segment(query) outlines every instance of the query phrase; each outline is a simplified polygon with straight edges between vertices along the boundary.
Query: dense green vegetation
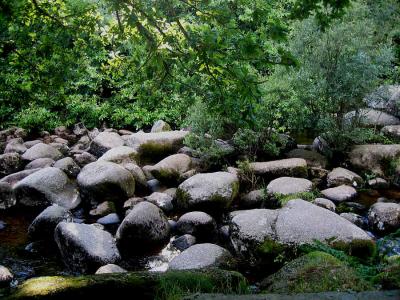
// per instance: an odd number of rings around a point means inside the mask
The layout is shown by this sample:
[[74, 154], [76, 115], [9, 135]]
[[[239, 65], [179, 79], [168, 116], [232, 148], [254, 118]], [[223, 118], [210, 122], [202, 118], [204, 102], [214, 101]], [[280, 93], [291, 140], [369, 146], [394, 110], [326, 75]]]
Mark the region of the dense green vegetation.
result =
[[203, 137], [205, 132], [216, 138], [235, 138], [236, 145], [256, 148], [261, 141], [265, 153], [278, 154], [281, 143], [276, 133], [312, 128], [318, 134], [325, 128], [331, 128], [325, 137], [349, 143], [376, 138], [370, 131], [358, 131], [343, 122], [343, 115], [350, 110], [359, 108], [363, 103], [363, 96], [383, 82], [395, 82], [399, 77], [399, 5], [398, 1], [338, 0], [311, 1], [306, 0], [270, 1], [262, 0], [208, 1], [60, 0], [25, 0], [9, 1], [1, 0], [0, 5], [0, 123], [3, 128], [14, 123], [29, 129], [49, 129], [59, 125], [71, 125], [82, 120], [88, 127], [99, 126], [104, 122], [116, 127], [140, 128], [148, 126], [158, 119], [163, 119], [176, 126], [190, 126], [197, 135], [191, 136], [187, 142], [196, 148], [212, 149], [213, 141]]

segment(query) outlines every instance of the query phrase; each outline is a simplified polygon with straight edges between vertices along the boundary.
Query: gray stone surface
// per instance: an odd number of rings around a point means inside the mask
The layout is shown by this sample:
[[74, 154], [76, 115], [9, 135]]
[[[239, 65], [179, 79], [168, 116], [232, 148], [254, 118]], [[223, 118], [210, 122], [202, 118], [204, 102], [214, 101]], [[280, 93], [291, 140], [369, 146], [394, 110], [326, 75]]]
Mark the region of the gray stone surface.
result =
[[150, 195], [146, 197], [145, 196], [145, 200], [156, 205], [157, 206], [165, 212], [168, 213], [172, 211], [173, 209], [174, 208], [172, 203], [173, 199], [170, 195], [163, 193], [157, 192], [155, 192]]
[[102, 156], [104, 154], [109, 150], [116, 147], [123, 146], [124, 142], [122, 138], [116, 133], [112, 132], [101, 132], [94, 138], [90, 145], [90, 149], [89, 152], [98, 157]]
[[342, 185], [335, 187], [326, 189], [321, 191], [321, 193], [324, 197], [329, 199], [330, 200], [337, 202], [349, 201], [357, 196], [357, 192], [353, 187], [346, 185]]
[[22, 163], [20, 154], [13, 152], [15, 153], [7, 153], [0, 155], [0, 178], [4, 176], [6, 176], [16, 172], [20, 170], [22, 166]]
[[120, 255], [113, 238], [111, 234], [107, 232], [90, 225], [83, 224], [60, 222], [55, 229], [55, 239], [63, 259], [65, 263], [71, 270], [84, 273], [93, 273], [101, 266], [111, 263], [117, 263], [120, 259]]
[[9, 285], [13, 279], [14, 276], [13, 275], [10, 271], [9, 269], [4, 266], [0, 265], [0, 288], [9, 286]]
[[39, 158], [32, 161], [25, 166], [25, 169], [31, 169], [44, 168], [53, 166], [55, 162], [53, 159], [49, 158]]
[[172, 246], [173, 246], [178, 249], [178, 250], [183, 251], [187, 249], [193, 245], [196, 244], [196, 237], [195, 237], [192, 235], [188, 234], [184, 234], [184, 235], [178, 237], [171, 242]]
[[327, 183], [329, 187], [343, 185], [359, 186], [363, 183], [363, 179], [357, 174], [351, 171], [344, 168], [339, 167], [334, 169], [328, 174], [327, 179]]
[[185, 214], [180, 217], [177, 223], [177, 230], [183, 234], [190, 234], [196, 237], [198, 241], [211, 241], [215, 238], [216, 230], [216, 223], [213, 217], [212, 217], [206, 213], [198, 211], [192, 211], [194, 212], [189, 212]]
[[240, 207], [247, 208], [260, 208], [267, 197], [267, 193], [264, 189], [260, 189], [258, 190], [254, 190], [242, 196], [241, 195], [240, 201], [239, 203]]
[[47, 206], [51, 204], [58, 204], [58, 205], [69, 209], [73, 209], [79, 205], [81, 200], [75, 183], [70, 180], [64, 172], [57, 168], [49, 167], [40, 170], [24, 178], [14, 185], [13, 189], [18, 203], [22, 205], [30, 207], [41, 206]]
[[126, 163], [135, 162], [137, 155], [137, 151], [134, 149], [130, 147], [124, 146], [119, 146], [109, 150], [100, 157], [99, 160], [103, 160], [112, 162], [120, 164], [122, 163]]
[[369, 221], [373, 228], [379, 232], [383, 233], [387, 233], [396, 230], [400, 228], [400, 204], [394, 203], [385, 203], [381, 202], [379, 203], [375, 203], [370, 209], [368, 213], [368, 217]]
[[57, 160], [63, 157], [62, 153], [60, 151], [53, 147], [49, 145], [42, 143], [38, 143], [33, 146], [26, 151], [22, 156], [23, 161], [24, 160], [31, 161], [41, 158], [50, 158], [54, 160]]
[[381, 133], [385, 135], [386, 136], [396, 139], [399, 139], [400, 137], [400, 125], [387, 125], [389, 126], [385, 126], [381, 129]]
[[97, 270], [95, 274], [102, 274], [119, 273], [125, 273], [128, 271], [115, 264], [108, 264], [101, 267]]
[[336, 206], [331, 200], [323, 198], [317, 198], [313, 201], [313, 205], [314, 204], [318, 206], [322, 207], [331, 211], [335, 212], [336, 208]]
[[267, 190], [268, 194], [272, 195], [277, 194], [284, 195], [288, 195], [300, 193], [309, 192], [312, 190], [312, 183], [309, 179], [290, 177], [281, 177], [271, 181], [267, 186]]
[[68, 176], [72, 178], [76, 178], [78, 175], [80, 171], [80, 168], [78, 164], [70, 157], [66, 157], [55, 162], [54, 167], [58, 168], [68, 175]]
[[[361, 109], [359, 112], [360, 123], [364, 125], [365, 126], [372, 127], [376, 126], [381, 127], [389, 125], [398, 125], [400, 124], [400, 120], [396, 117], [385, 112], [373, 109]], [[350, 112], [345, 115], [345, 119], [349, 121], [353, 119], [355, 115], [355, 112]]]
[[170, 125], [166, 122], [162, 120], [159, 120], [155, 122], [152, 127], [151, 130], [152, 133], [161, 132], [170, 131], [171, 129]]
[[306, 160], [308, 166], [312, 167], [325, 168], [326, 168], [328, 162], [326, 158], [326, 157], [315, 151], [303, 149], [293, 149], [285, 155], [289, 158], [301, 158]]
[[192, 162], [190, 157], [185, 154], [175, 154], [165, 158], [159, 162], [155, 165], [151, 167], [150, 171], [153, 176], [157, 179], [162, 182], [169, 183], [179, 183], [182, 179], [183, 174], [191, 169]]
[[190, 247], [184, 251], [172, 260], [169, 264], [169, 270], [179, 270], [200, 269], [220, 267], [222, 268], [227, 267], [232, 263], [232, 257], [229, 251], [217, 245], [208, 243], [202, 244], [197, 244]]
[[273, 161], [263, 162], [255, 162], [250, 164], [251, 167], [256, 175], [268, 178], [268, 179], [272, 179], [285, 176], [306, 178], [308, 174], [307, 171], [307, 163], [305, 159], [299, 158], [288, 158], [290, 159], [285, 159]]

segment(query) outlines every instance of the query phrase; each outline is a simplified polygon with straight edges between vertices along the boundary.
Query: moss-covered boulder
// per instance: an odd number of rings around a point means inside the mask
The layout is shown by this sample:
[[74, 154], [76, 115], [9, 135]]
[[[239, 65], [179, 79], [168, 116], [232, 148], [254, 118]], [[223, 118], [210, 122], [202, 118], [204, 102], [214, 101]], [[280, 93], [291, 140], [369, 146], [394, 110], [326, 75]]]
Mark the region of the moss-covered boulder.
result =
[[358, 276], [354, 270], [341, 261], [329, 254], [316, 251], [303, 256], [290, 262], [276, 273], [268, 277], [262, 282], [261, 287], [268, 292], [281, 293], [307, 293], [333, 291], [348, 291], [346, 290], [361, 291], [371, 289], [371, 285]]
[[190, 294], [199, 292], [204, 293], [239, 293], [244, 291], [247, 286], [245, 279], [240, 273], [220, 270], [197, 271], [170, 271], [165, 273], [133, 272], [127, 273], [107, 274], [72, 277], [61, 276], [51, 277], [41, 277], [28, 280], [17, 288], [7, 299], [82, 299], [116, 299], [128, 297], [132, 297], [136, 299], [180, 299], [185, 296]]
[[183, 174], [191, 169], [192, 162], [190, 157], [185, 154], [175, 154], [170, 156], [169, 156], [159, 162], [155, 165], [150, 168], [150, 172], [155, 178], [164, 183], [170, 184], [174, 184], [179, 183], [183, 181]]
[[255, 175], [271, 180], [276, 178], [285, 176], [290, 177], [294, 177], [307, 178], [308, 175], [307, 164], [306, 160], [302, 158], [289, 158], [285, 159], [265, 162], [255, 162], [250, 164], [251, 169], [254, 171]]

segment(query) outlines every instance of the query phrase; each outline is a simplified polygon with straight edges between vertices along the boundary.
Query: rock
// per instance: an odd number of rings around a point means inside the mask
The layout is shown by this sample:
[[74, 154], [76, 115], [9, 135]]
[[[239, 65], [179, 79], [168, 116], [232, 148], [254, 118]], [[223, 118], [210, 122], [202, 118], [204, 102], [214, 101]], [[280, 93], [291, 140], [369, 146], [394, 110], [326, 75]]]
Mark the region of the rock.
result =
[[127, 199], [133, 196], [135, 191], [135, 181], [131, 173], [121, 166], [112, 162], [102, 161], [97, 161], [84, 166], [77, 178], [78, 184], [83, 195], [94, 203], [99, 203], [105, 201], [110, 201], [122, 203]]
[[84, 124], [82, 123], [78, 123], [74, 125], [73, 133], [78, 136], [82, 136], [88, 133], [88, 131]]
[[387, 113], [392, 114], [396, 116], [400, 116], [399, 112], [400, 112], [399, 108], [400, 98], [400, 85], [382, 85], [375, 91], [365, 97], [368, 107], [379, 110], [383, 110]]
[[54, 148], [60, 152], [63, 156], [68, 156], [70, 152], [70, 148], [65, 144], [59, 143], [52, 142], [54, 143], [51, 143], [48, 145]]
[[15, 196], [13, 192], [12, 187], [9, 183], [5, 182], [0, 182], [0, 209], [5, 209], [11, 207], [16, 204], [16, 201]]
[[97, 157], [100, 157], [108, 151], [113, 148], [114, 148], [125, 145], [123, 140], [117, 133], [111, 132], [101, 132], [95, 137], [90, 145], [90, 150], [88, 151]]
[[176, 196], [177, 188], [168, 188], [170, 189], [166, 189], [166, 190], [162, 192], [172, 197], [174, 201], [176, 198]]
[[172, 211], [173, 210], [173, 206], [172, 202], [173, 198], [165, 193], [155, 192], [149, 196], [145, 197], [145, 200], [149, 202], [154, 204], [160, 208], [165, 212], [168, 213]]
[[97, 270], [95, 274], [102, 274], [119, 273], [126, 273], [127, 271], [119, 266], [114, 264], [108, 264], [101, 267]]
[[68, 267], [73, 271], [85, 273], [93, 273], [101, 266], [111, 263], [117, 263], [120, 259], [120, 255], [113, 238], [111, 234], [107, 232], [90, 225], [62, 222], [57, 225], [54, 233], [56, 242], [60, 251], [63, 260]]
[[308, 166], [312, 167], [325, 168], [327, 168], [326, 167], [328, 163], [326, 157], [322, 155], [315, 151], [308, 150], [302, 149], [295, 149], [293, 150], [292, 150], [286, 154], [288, 158], [301, 158], [306, 160]]
[[342, 250], [346, 250], [354, 255], [366, 255], [366, 253], [373, 253], [375, 245], [371, 237], [363, 230], [332, 212], [326, 209], [322, 208], [300, 199], [288, 201], [285, 207], [277, 210], [261, 209], [257, 209], [239, 212], [235, 214], [230, 223], [231, 242], [237, 254], [247, 260], [250, 265], [257, 265], [260, 258], [269, 259], [272, 261], [286, 249], [294, 249], [300, 245], [313, 243], [316, 240]]
[[34, 140], [32, 141], [28, 141], [24, 142], [24, 146], [28, 149], [37, 144], [41, 143], [43, 141], [39, 140]]
[[364, 145], [358, 145], [353, 148], [349, 154], [350, 162], [355, 168], [372, 172], [380, 176], [384, 176], [385, 172], [384, 171], [385, 169], [384, 162], [388, 162], [400, 158], [400, 145], [396, 144], [389, 145], [369, 144]]
[[321, 191], [321, 194], [326, 198], [333, 201], [338, 202], [348, 201], [356, 197], [357, 196], [357, 192], [353, 187], [345, 185], [341, 185], [333, 188], [329, 188]]
[[120, 223], [121, 222], [119, 216], [115, 213], [111, 213], [103, 217], [98, 219], [97, 222], [97, 223], [105, 226], [110, 225], [115, 225]]
[[164, 188], [164, 186], [156, 179], [152, 179], [147, 181], [147, 185], [149, 188], [151, 192], [161, 192]]
[[30, 175], [40, 170], [41, 169], [31, 169], [29, 170], [25, 170], [15, 173], [9, 175], [1, 179], [0, 182], [4, 182], [10, 184], [12, 187], [21, 180]]
[[83, 167], [90, 163], [94, 162], [97, 160], [95, 156], [87, 152], [82, 152], [84, 153], [74, 155], [74, 159], [77, 164], [81, 167]]
[[288, 263], [276, 273], [265, 279], [261, 284], [262, 289], [272, 293], [285, 293], [290, 294], [333, 291], [346, 291], [350, 290], [357, 291], [362, 291], [371, 288], [371, 285], [365, 281], [352, 269], [340, 260], [329, 254], [324, 252], [315, 251], [300, 257]]
[[137, 204], [144, 201], [144, 199], [140, 197], [134, 197], [132, 198], [131, 198], [125, 201], [123, 207], [124, 209], [128, 209], [132, 208]]
[[260, 190], [255, 190], [248, 193], [242, 196], [240, 199], [239, 205], [244, 208], [260, 208], [264, 202], [267, 198], [267, 194], [265, 190], [263, 189], [258, 189]]
[[255, 162], [250, 164], [250, 166], [256, 175], [261, 176], [267, 179], [273, 179], [285, 176], [306, 178], [308, 175], [307, 168], [307, 164], [305, 160], [300, 158], [288, 158], [290, 159], [285, 159], [273, 161], [265, 162]]
[[275, 179], [270, 182], [267, 187], [267, 191], [269, 195], [279, 194], [280, 195], [289, 195], [308, 192], [312, 191], [312, 182], [308, 180], [303, 178], [285, 177], [281, 177], [276, 179]]
[[157, 120], [153, 125], [151, 129], [151, 132], [154, 133], [160, 132], [171, 131], [171, 128], [169, 124], [161, 120]]
[[130, 147], [124, 146], [119, 146], [113, 148], [109, 150], [98, 159], [112, 162], [120, 164], [125, 163], [135, 163], [136, 158], [138, 154], [137, 154], [136, 150]]
[[385, 179], [381, 178], [376, 178], [368, 181], [368, 186], [369, 186], [373, 189], [385, 189], [389, 188], [389, 184]]
[[[369, 127], [374, 127], [376, 126], [381, 127], [391, 125], [398, 125], [400, 124], [400, 120], [398, 118], [394, 116], [378, 110], [372, 109], [360, 109], [359, 112], [359, 122], [363, 125]], [[356, 115], [354, 111], [347, 113], [344, 118], [348, 121], [350, 122], [355, 116]]]
[[22, 143], [24, 143], [22, 139], [23, 138], [17, 138], [9, 140], [4, 150], [4, 154], [9, 153], [17, 153], [21, 155], [25, 153], [27, 151], [27, 147]]
[[349, 221], [355, 225], [363, 229], [366, 229], [368, 225], [368, 222], [363, 217], [359, 215], [354, 213], [349, 212], [347, 213], [341, 213], [340, 216], [345, 219]]
[[25, 166], [25, 169], [31, 169], [44, 168], [53, 166], [55, 162], [53, 159], [49, 158], [40, 158], [32, 161]]
[[57, 204], [68, 209], [72, 209], [78, 206], [81, 200], [75, 184], [59, 168], [49, 167], [40, 170], [26, 177], [14, 185], [13, 189], [18, 203], [22, 205], [30, 207], [41, 206], [47, 206], [53, 204]]
[[105, 216], [116, 211], [114, 203], [110, 201], [107, 201], [100, 203], [96, 208], [91, 210], [89, 213], [92, 216], [96, 216], [100, 217]]
[[193, 236], [189, 234], [185, 234], [175, 239], [171, 242], [172, 246], [181, 251], [183, 251], [196, 244], [196, 237]]
[[158, 207], [151, 203], [147, 202], [140, 202], [133, 207], [131, 211], [122, 222], [117, 231], [116, 238], [118, 247], [123, 254], [127, 256], [132, 255], [137, 253], [141, 254], [160, 249], [168, 242], [170, 230], [168, 221], [163, 212]]
[[172, 184], [181, 182], [183, 174], [191, 169], [191, 158], [185, 154], [175, 154], [170, 156], [169, 156], [162, 160], [152, 167], [151, 167], [150, 171], [153, 176], [160, 181], [168, 184]]
[[126, 145], [134, 148], [138, 153], [141, 159], [150, 159], [154, 160], [161, 157], [164, 157], [170, 154], [175, 153], [183, 146], [183, 141], [185, 137], [189, 132], [187, 131], [166, 131], [168, 132], [146, 133], [140, 132], [133, 134], [127, 138]]
[[61, 159], [56, 162], [55, 161], [54, 167], [57, 168], [58, 168], [68, 175], [68, 176], [72, 178], [76, 178], [81, 170], [77, 163], [70, 157], [66, 157], [66, 158]]
[[233, 258], [229, 252], [225, 249], [215, 244], [206, 243], [204, 244], [197, 244], [190, 247], [184, 251], [172, 260], [169, 264], [169, 270], [189, 270], [194, 269], [217, 268], [229, 268], [232, 264]]
[[339, 167], [334, 169], [327, 175], [327, 183], [329, 187], [343, 185], [347, 185], [358, 186], [362, 184], [363, 184], [363, 179], [357, 174], [351, 171], [344, 168]]
[[63, 157], [62, 153], [53, 147], [49, 145], [43, 143], [39, 143], [26, 150], [26, 151], [22, 156], [22, 160], [32, 161], [39, 158], [49, 158], [55, 160], [57, 160]]
[[126, 163], [122, 166], [126, 169], [132, 174], [135, 180], [136, 185], [136, 189], [139, 191], [147, 191], [148, 189], [148, 185], [146, 177], [142, 169], [137, 165], [133, 163]]
[[35, 218], [31, 224], [28, 229], [28, 234], [31, 240], [35, 241], [42, 240], [50, 241], [54, 241], [54, 230], [60, 222], [72, 222], [72, 217], [71, 213], [67, 209], [57, 205], [53, 205], [48, 207], [43, 211]]
[[180, 217], [177, 223], [177, 230], [183, 234], [188, 234], [192, 235], [196, 237], [198, 241], [210, 241], [214, 240], [217, 231], [216, 224], [215, 220], [209, 215], [203, 212], [199, 211], [192, 211], [194, 212], [189, 212], [185, 214]]
[[313, 204], [318, 205], [316, 206], [322, 207], [329, 210], [333, 212], [335, 212], [336, 208], [336, 205], [331, 201], [327, 199], [323, 198], [316, 198], [313, 202]]
[[0, 288], [4, 287], [8, 287], [13, 279], [14, 278], [13, 274], [9, 271], [9, 269], [4, 266], [0, 265]]
[[320, 153], [326, 157], [331, 157], [332, 155], [332, 150], [329, 144], [323, 137], [319, 136], [315, 138], [312, 144], [312, 150], [316, 151]]
[[213, 173], [209, 173], [197, 174], [180, 184], [177, 191], [177, 204], [180, 209], [189, 209], [193, 210], [195, 209], [215, 212], [221, 210], [228, 208], [231, 204], [234, 198], [238, 195], [239, 187], [239, 181], [236, 175], [226, 172], [217, 172]]
[[386, 233], [390, 232], [395, 231], [400, 228], [400, 204], [394, 203], [385, 203], [379, 202], [381, 203], [375, 203], [370, 209], [368, 213], [368, 218], [370, 223], [376, 231], [382, 233]]
[[130, 135], [135, 133], [131, 131], [126, 129], [120, 129], [122, 130], [118, 130], [118, 133], [121, 135]]
[[0, 156], [0, 177], [6, 176], [19, 171], [22, 167], [22, 163], [20, 154], [16, 153], [6, 153], [1, 155]]
[[389, 126], [385, 126], [381, 129], [381, 133], [384, 134], [384, 135], [394, 139], [400, 139], [400, 125], [387, 125]]

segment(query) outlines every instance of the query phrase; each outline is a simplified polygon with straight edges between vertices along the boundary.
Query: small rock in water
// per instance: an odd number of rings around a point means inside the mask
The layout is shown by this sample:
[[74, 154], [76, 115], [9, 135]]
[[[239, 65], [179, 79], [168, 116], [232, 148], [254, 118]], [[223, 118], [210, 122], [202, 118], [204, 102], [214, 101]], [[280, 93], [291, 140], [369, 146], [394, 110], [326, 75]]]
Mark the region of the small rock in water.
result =
[[98, 223], [102, 225], [111, 225], [118, 224], [120, 223], [120, 219], [116, 213], [111, 213], [97, 220], [97, 224]]
[[357, 193], [357, 192], [353, 187], [345, 185], [341, 185], [333, 188], [329, 188], [321, 191], [322, 195], [330, 200], [337, 202], [341, 202], [348, 201], [356, 197]]
[[190, 247], [196, 243], [196, 239], [193, 235], [187, 234], [184, 235], [179, 237], [174, 240], [173, 240], [171, 244], [176, 248], [181, 251], [183, 251]]
[[113, 264], [108, 264], [101, 267], [97, 270], [95, 274], [101, 274], [118, 273], [123, 273], [127, 272], [126, 270], [117, 265]]

